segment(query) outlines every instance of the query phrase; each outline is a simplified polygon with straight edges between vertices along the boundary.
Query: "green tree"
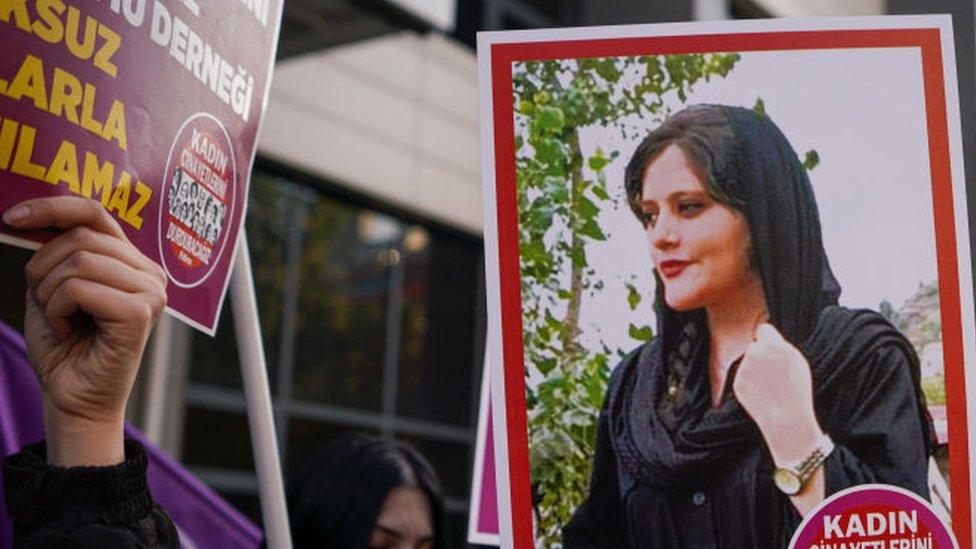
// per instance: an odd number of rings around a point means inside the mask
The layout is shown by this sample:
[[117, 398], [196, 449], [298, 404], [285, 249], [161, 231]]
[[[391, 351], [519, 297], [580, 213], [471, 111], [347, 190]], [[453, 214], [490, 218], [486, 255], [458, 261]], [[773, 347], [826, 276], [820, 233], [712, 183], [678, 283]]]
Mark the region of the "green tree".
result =
[[[735, 53], [624, 57], [522, 62], [514, 66], [513, 82], [516, 117], [517, 184], [524, 337], [532, 485], [537, 500], [539, 539], [546, 547], [559, 546], [560, 530], [585, 497], [592, 459], [598, 414], [605, 394], [609, 370], [622, 350], [609, 348], [603, 341], [588, 348], [581, 344], [580, 311], [584, 294], [601, 290], [605, 285], [587, 259], [586, 245], [608, 238], [598, 221], [601, 210], [616, 206], [604, 170], [620, 154], [608, 140], [587, 156], [581, 150], [581, 132], [590, 128], [619, 133], [624, 139], [637, 139], [669, 114], [669, 105], [683, 104], [697, 83], [728, 75], [740, 57]], [[652, 338], [651, 326], [630, 324], [629, 333], [636, 343]], [[627, 283], [627, 303], [632, 311], [640, 305], [642, 296], [633, 285]]]

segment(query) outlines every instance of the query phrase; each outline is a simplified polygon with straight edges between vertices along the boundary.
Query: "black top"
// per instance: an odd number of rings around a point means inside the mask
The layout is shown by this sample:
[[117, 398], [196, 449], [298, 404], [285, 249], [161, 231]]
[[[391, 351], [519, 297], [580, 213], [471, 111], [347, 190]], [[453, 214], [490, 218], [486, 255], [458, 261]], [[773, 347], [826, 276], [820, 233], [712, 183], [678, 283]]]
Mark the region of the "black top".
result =
[[116, 466], [63, 468], [47, 465], [45, 443], [41, 442], [24, 447], [20, 453], [7, 457], [3, 464], [4, 488], [7, 507], [13, 521], [15, 548], [79, 548], [176, 548], [180, 546], [177, 532], [167, 513], [152, 500], [147, 481], [147, 458], [144, 448], [137, 442], [128, 439], [125, 444], [126, 461]]
[[[599, 425], [596, 454], [589, 495], [563, 532], [566, 548], [595, 547], [683, 548], [688, 549], [760, 547], [786, 547], [801, 519], [789, 500], [772, 483], [773, 462], [757, 428], [730, 393], [717, 408], [710, 408], [708, 383], [684, 380], [676, 392], [668, 393], [670, 368], [655, 367], [660, 339], [628, 357], [616, 368]], [[928, 498], [927, 467], [932, 431], [919, 388], [917, 357], [908, 342], [877, 313], [830, 307], [824, 310], [812, 335], [801, 349], [811, 365], [814, 385], [814, 401], [819, 423], [837, 447], [824, 464], [826, 496], [848, 487], [866, 483], [894, 484]], [[690, 329], [678, 343], [677, 361], [708, 351]]]

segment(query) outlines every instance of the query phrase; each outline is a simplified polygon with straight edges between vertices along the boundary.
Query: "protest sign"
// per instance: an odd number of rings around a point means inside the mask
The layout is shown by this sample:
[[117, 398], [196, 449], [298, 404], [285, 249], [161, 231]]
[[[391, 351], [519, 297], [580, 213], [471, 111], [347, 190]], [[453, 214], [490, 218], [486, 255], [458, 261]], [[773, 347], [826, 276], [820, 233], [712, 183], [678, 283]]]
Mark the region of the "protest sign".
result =
[[[803, 517], [843, 489], [873, 483], [915, 493], [964, 547], [972, 546], [971, 419], [976, 408], [965, 392], [976, 380], [971, 258], [952, 32], [948, 16], [719, 22], [481, 33], [478, 48], [490, 354], [500, 358], [491, 376], [501, 540], [504, 546], [787, 547]], [[896, 544], [914, 535], [906, 528]]]
[[[100, 201], [142, 253], [161, 264], [169, 275], [168, 311], [212, 336], [221, 307], [246, 209], [249, 174], [255, 151], [258, 128], [268, 91], [282, 8], [281, 0], [227, 0], [207, 2], [192, 0], [0, 0], [0, 159], [0, 211], [28, 198], [62, 194], [82, 196]], [[0, 241], [33, 248], [50, 238], [52, 234], [22, 233], [1, 225]]]
[[500, 545], [499, 535], [495, 469], [495, 458], [490, 398], [489, 365], [486, 357], [481, 386], [474, 461], [472, 477], [471, 496], [468, 519], [468, 543], [496, 546]]

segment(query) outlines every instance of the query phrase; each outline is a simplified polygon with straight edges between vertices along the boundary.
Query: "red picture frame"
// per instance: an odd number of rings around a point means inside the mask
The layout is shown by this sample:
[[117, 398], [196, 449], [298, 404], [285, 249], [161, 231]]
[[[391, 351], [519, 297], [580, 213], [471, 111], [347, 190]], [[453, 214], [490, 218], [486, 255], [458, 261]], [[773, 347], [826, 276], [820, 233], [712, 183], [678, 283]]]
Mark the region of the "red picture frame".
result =
[[921, 55], [930, 165], [945, 364], [953, 525], [960, 547], [972, 547], [972, 534], [967, 405], [963, 331], [950, 134], [948, 115], [942, 29], [934, 25], [930, 28], [805, 30], [557, 40], [525, 40], [482, 44], [490, 49], [491, 95], [493, 143], [495, 220], [485, 227], [496, 226], [498, 283], [504, 380], [508, 487], [511, 506], [511, 532], [515, 547], [534, 547], [530, 483], [520, 285], [514, 113], [512, 97], [512, 64], [519, 61], [638, 55], [870, 48], [917, 48]]

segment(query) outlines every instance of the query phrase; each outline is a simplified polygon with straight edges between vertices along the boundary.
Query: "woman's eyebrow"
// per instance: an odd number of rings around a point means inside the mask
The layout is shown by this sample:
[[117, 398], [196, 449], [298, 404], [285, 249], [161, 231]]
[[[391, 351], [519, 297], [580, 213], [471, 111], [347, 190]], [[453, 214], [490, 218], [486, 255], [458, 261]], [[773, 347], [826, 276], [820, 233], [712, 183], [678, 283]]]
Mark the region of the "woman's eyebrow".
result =
[[698, 189], [689, 189], [687, 190], [682, 190], [673, 192], [669, 197], [671, 199], [702, 196], [707, 194], [704, 190]]
[[399, 540], [404, 537], [402, 533], [397, 530], [380, 524], [375, 524], [374, 528], [381, 531], [386, 534], [393, 536]]
[[[686, 197], [696, 197], [708, 194], [704, 191], [699, 189], [689, 189], [687, 190], [681, 190], [675, 191], [664, 197], [665, 201], [678, 199]], [[659, 201], [656, 199], [645, 198], [641, 200], [641, 204], [648, 205], [654, 205]]]

